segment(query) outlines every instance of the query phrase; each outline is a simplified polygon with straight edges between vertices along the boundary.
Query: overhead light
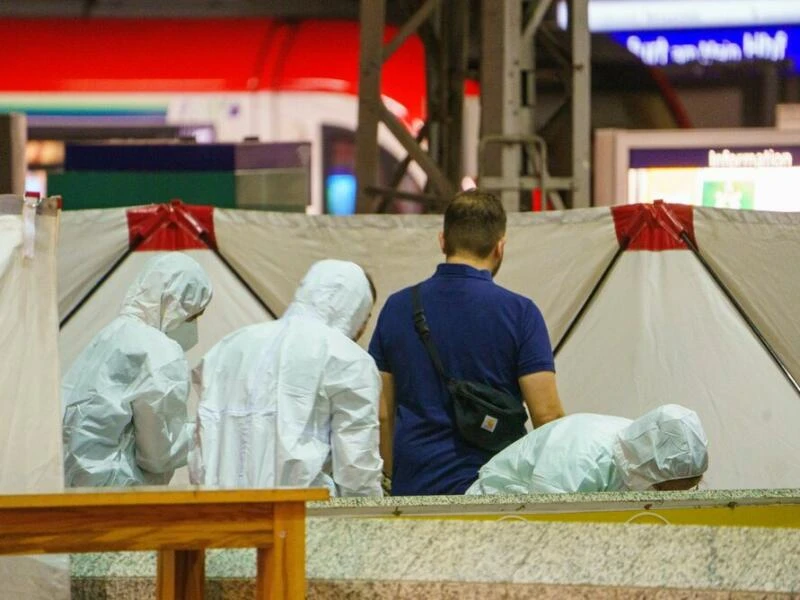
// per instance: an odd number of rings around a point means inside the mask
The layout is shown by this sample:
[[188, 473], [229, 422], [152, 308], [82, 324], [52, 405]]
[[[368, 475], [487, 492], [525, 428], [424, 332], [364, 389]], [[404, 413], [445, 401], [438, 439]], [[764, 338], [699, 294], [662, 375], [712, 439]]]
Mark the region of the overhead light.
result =
[[[800, 0], [651, 0], [633, 3], [629, 0], [590, 0], [588, 7], [588, 16], [590, 32], [631, 31], [702, 28], [713, 28], [800, 24]], [[568, 12], [566, 0], [560, 0], [557, 6], [557, 23], [564, 30], [568, 25]]]

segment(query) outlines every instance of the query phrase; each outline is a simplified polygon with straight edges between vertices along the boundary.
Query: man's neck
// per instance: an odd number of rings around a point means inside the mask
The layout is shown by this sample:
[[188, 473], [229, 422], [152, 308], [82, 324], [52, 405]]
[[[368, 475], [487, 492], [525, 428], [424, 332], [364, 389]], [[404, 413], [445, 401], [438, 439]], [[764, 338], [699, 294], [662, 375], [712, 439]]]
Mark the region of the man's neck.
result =
[[456, 254], [447, 257], [445, 262], [449, 264], [460, 264], [470, 266], [479, 270], [487, 270], [491, 272], [494, 266], [493, 261], [489, 258], [483, 259], [470, 255]]

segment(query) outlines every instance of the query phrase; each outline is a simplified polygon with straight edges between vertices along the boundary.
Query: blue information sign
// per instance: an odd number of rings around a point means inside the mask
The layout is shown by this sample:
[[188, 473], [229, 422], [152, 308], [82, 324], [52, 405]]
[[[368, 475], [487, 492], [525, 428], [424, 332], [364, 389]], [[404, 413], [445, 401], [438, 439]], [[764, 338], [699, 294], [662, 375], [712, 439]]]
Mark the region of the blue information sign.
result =
[[646, 65], [659, 66], [690, 64], [735, 63], [754, 60], [781, 61], [792, 61], [794, 72], [800, 72], [800, 25], [741, 28], [665, 30], [661, 31], [617, 32], [608, 34], [615, 40], [641, 59]]

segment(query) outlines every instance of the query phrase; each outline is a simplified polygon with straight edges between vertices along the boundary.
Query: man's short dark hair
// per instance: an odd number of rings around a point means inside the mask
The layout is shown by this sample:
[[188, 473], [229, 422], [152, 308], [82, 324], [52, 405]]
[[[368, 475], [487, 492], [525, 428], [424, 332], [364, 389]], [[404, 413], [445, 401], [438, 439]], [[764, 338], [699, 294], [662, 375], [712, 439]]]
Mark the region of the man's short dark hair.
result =
[[457, 193], [447, 206], [444, 217], [444, 250], [447, 257], [459, 253], [467, 253], [482, 259], [488, 257], [496, 245], [506, 233], [506, 214], [501, 202], [494, 194], [475, 189]]

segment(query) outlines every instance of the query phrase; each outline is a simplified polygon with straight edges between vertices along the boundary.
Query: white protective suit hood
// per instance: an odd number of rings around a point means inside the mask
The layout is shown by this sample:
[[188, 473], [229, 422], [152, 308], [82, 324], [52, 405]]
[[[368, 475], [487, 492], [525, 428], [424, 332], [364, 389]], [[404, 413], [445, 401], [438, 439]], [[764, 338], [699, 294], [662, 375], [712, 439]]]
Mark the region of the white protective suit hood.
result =
[[212, 293], [212, 287], [207, 275], [200, 265], [188, 255], [176, 251], [158, 256], [148, 262], [133, 284], [129, 288], [122, 305], [121, 314], [136, 317], [145, 323], [165, 333], [175, 330], [182, 326], [191, 318], [203, 311], [210, 301]]
[[327, 325], [339, 331], [349, 338], [353, 340], [368, 317], [373, 301], [371, 290], [365, 272], [353, 262], [329, 259], [316, 262], [308, 271], [297, 290], [293, 300], [286, 312], [286, 316], [313, 316], [320, 319]]
[[621, 473], [625, 488], [632, 490], [646, 490], [655, 484], [670, 480], [701, 476], [708, 468], [707, 440], [698, 416], [694, 411], [675, 404], [669, 404], [658, 407], [639, 418], [618, 433], [613, 449], [614, 462]]

